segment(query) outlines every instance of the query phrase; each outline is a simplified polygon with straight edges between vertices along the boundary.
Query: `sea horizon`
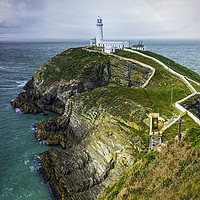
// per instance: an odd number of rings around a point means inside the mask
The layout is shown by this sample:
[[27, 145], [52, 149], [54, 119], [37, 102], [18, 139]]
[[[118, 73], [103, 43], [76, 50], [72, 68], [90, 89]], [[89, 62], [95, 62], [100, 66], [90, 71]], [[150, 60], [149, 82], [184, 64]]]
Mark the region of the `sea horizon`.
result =
[[[200, 74], [200, 38], [146, 38], [124, 39], [108, 39], [110, 38], [104, 40], [118, 41], [124, 40], [126, 40], [130, 42], [130, 46], [135, 45], [133, 44], [138, 44], [139, 41], [143, 41], [143, 44], [146, 46], [145, 50], [154, 52], [158, 54], [160, 54], [171, 59], [180, 64], [194, 71], [199, 74]], [[90, 45], [89, 44], [89, 39], [73, 39], [51, 38], [37, 38], [5, 37], [0, 37], [0, 43], [18, 43], [22, 42], [31, 43], [64, 43], [71, 43], [72, 47], [80, 47], [78, 43], [84, 46]], [[60, 53], [68, 48], [63, 48], [59, 53]], [[196, 61], [193, 61], [195, 57]]]

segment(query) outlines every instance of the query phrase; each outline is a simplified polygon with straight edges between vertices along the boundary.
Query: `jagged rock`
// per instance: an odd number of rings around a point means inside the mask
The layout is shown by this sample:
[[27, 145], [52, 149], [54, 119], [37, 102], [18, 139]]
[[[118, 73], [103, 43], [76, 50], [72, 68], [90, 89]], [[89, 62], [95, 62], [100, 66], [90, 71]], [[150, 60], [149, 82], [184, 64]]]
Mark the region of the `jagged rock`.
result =
[[27, 113], [39, 113], [47, 110], [62, 114], [64, 113], [64, 106], [67, 100], [76, 94], [93, 90], [98, 87], [104, 86], [112, 84], [131, 87], [132, 86], [140, 86], [147, 80], [151, 73], [149, 69], [140, 66], [129, 61], [125, 61], [116, 57], [94, 52], [89, 52], [81, 48], [76, 48], [70, 49], [54, 57], [49, 61], [40, 66], [37, 70], [35, 70], [33, 79], [27, 82], [24, 88], [25, 92], [20, 93], [16, 99], [11, 104], [15, 107], [20, 108], [21, 111]]
[[20, 93], [17, 98], [13, 101], [11, 103], [14, 108], [20, 108], [21, 111], [25, 113], [31, 113], [35, 114], [44, 112], [44, 110], [47, 110], [52, 111], [59, 114], [63, 114], [64, 112], [64, 103], [54, 94], [56, 93], [52, 91], [45, 95], [42, 94], [37, 88], [33, 79], [31, 80], [29, 80], [24, 87], [25, 92]]
[[[134, 101], [134, 95], [133, 90], [129, 91], [127, 87], [137, 86], [138, 87], [144, 84], [151, 74], [150, 70], [132, 62], [128, 61], [109, 55], [93, 52], [80, 48], [75, 49], [70, 49], [54, 57], [49, 61], [40, 66], [34, 73], [34, 78], [27, 83], [24, 88], [25, 92], [21, 93], [12, 103], [13, 107], [18, 107], [23, 111], [27, 113], [35, 113], [47, 110], [62, 114], [59, 118], [39, 122], [36, 126], [37, 130], [36, 137], [40, 140], [45, 140], [46, 145], [61, 145], [64, 150], [60, 152], [55, 150], [50, 150], [39, 154], [40, 161], [41, 165], [40, 170], [46, 181], [48, 181], [55, 196], [59, 199], [95, 199], [100, 191], [120, 174], [134, 163], [136, 159], [136, 154], [140, 154], [140, 151], [147, 148], [148, 133], [147, 128], [143, 121], [150, 109], [141, 106], [139, 102]], [[142, 88], [137, 90], [143, 94]]]
[[[98, 193], [107, 185], [117, 178], [120, 174], [134, 163], [136, 158], [134, 153], [136, 153], [147, 147], [145, 127], [141, 126], [148, 110], [133, 101], [127, 99], [123, 101], [120, 92], [118, 101], [122, 103], [110, 106], [112, 102], [108, 102], [108, 96], [114, 95], [111, 87], [104, 87], [95, 90], [91, 93], [82, 94], [70, 99], [67, 103], [64, 115], [56, 119], [50, 120], [47, 122], [43, 121], [39, 123], [37, 135], [41, 138], [41, 134], [47, 142], [51, 141], [56, 144], [58, 142], [67, 149], [61, 152], [52, 150], [39, 154], [41, 166], [40, 171], [49, 183], [54, 193], [58, 199], [95, 199]], [[133, 111], [129, 113], [127, 110], [134, 109], [134, 117], [130, 121], [125, 121], [133, 115]], [[60, 140], [60, 134], [64, 134], [62, 144]], [[38, 130], [44, 130], [43, 134]], [[99, 98], [95, 98], [97, 94]], [[135, 144], [137, 140], [137, 145]]]
[[193, 113], [199, 118], [200, 118], [200, 96], [198, 95], [196, 95], [195, 98], [189, 99], [185, 102], [183, 103], [183, 107], [184, 107], [188, 110]]

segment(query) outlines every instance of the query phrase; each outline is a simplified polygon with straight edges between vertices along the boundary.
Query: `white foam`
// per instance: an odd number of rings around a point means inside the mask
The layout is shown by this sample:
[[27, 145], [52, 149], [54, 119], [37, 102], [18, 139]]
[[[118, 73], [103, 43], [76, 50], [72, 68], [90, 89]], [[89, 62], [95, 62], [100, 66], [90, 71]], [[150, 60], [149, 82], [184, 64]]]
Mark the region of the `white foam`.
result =
[[17, 85], [17, 87], [24, 87], [27, 82], [28, 81], [16, 81]]
[[25, 162], [26, 166], [30, 161], [28, 160], [26, 160]]
[[22, 113], [20, 109], [19, 108], [15, 108], [15, 111], [18, 113]]
[[46, 144], [45, 140], [38, 140], [40, 145], [46, 145]]
[[35, 170], [34, 166], [30, 166], [29, 168], [31, 171], [32, 172], [36, 171]]
[[35, 128], [33, 127], [30, 128], [32, 129], [30, 130], [35, 131]]

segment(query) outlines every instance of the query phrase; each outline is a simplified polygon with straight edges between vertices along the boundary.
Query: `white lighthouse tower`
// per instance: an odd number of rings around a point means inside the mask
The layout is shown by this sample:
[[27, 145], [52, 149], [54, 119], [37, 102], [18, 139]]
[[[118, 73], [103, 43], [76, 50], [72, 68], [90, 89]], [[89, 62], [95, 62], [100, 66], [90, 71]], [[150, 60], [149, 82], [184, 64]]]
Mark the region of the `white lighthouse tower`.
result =
[[103, 25], [102, 20], [100, 16], [98, 16], [96, 25], [97, 27], [97, 29], [96, 38], [94, 38], [90, 39], [90, 45], [92, 46], [103, 47], [104, 52], [109, 53], [114, 53], [115, 51], [115, 49], [124, 49], [125, 47], [129, 47], [130, 45], [131, 44], [127, 41], [104, 41], [103, 38]]
[[97, 21], [97, 25], [96, 23], [97, 28], [96, 43], [97, 46], [101, 46], [100, 45], [103, 40], [103, 25], [102, 20], [100, 16], [98, 16]]

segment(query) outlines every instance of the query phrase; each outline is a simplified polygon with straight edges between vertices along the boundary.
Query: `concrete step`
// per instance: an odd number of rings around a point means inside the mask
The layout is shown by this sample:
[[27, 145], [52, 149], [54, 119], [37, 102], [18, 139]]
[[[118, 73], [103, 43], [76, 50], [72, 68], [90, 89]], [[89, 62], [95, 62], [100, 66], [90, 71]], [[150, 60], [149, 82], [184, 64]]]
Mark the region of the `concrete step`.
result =
[[150, 150], [157, 146], [157, 145], [161, 144], [161, 137], [159, 136], [152, 136], [151, 139], [150, 146]]

